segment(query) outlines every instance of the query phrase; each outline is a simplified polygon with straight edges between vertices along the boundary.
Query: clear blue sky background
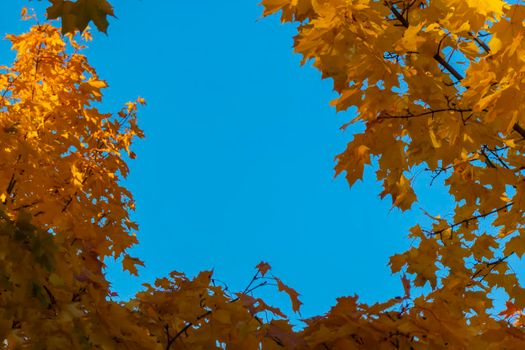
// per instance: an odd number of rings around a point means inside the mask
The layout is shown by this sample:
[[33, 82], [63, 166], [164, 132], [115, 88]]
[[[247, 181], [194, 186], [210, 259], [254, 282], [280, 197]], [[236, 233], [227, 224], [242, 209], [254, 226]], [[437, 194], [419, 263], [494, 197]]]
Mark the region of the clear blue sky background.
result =
[[[134, 216], [140, 226], [140, 244], [133, 252], [147, 263], [137, 279], [121, 272], [119, 265], [109, 264], [109, 278], [122, 298], [132, 297], [142, 283], [176, 270], [192, 275], [204, 269], [215, 269], [215, 277], [227, 283], [231, 290], [241, 290], [250, 279], [258, 262], [264, 260], [272, 264], [274, 273], [300, 293], [305, 317], [326, 312], [335, 302], [335, 297], [357, 294], [366, 302], [380, 301], [401, 294], [400, 276], [392, 276], [387, 265], [389, 256], [408, 247], [407, 230], [422, 215], [417, 204], [413, 213], [403, 214], [391, 208], [390, 200], [381, 201], [378, 197], [380, 189], [371, 170], [363, 181], [350, 190], [343, 176], [334, 180], [334, 156], [343, 151], [353, 131], [341, 132], [338, 127], [353, 116], [349, 113], [337, 114], [328, 104], [334, 97], [330, 81], [321, 81], [319, 73], [309, 66], [300, 67], [300, 57], [292, 53], [294, 27], [280, 24], [277, 17], [261, 19], [262, 8], [255, 1], [239, 0], [221, 1], [113, 0], [118, 19], [112, 19], [107, 37], [98, 33], [86, 53], [102, 78], [109, 82], [105, 102], [106, 110], [117, 111], [123, 103], [140, 95], [147, 99], [149, 105], [140, 112], [140, 123], [148, 137], [134, 146], [139, 158], [131, 163], [131, 174], [126, 183], [135, 195], [137, 210]], [[5, 1], [0, 14], [1, 34], [22, 32], [28, 24], [19, 20], [20, 9], [24, 4], [42, 9], [48, 2]], [[442, 187], [426, 190], [428, 180], [417, 183], [430, 203], [427, 209], [439, 209], [443, 196], [436, 194]], [[12, 58], [7, 40], [0, 43], [0, 64], [8, 64]], [[274, 299], [280, 305], [286, 305], [282, 299]]]

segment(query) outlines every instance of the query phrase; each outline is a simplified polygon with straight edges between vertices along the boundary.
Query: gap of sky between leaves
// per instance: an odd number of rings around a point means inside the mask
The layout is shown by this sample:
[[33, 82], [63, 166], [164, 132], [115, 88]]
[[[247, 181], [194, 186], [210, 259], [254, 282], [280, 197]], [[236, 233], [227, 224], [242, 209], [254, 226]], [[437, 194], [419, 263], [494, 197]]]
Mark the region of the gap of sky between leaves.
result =
[[[195, 2], [148, 0], [131, 0], [124, 2], [113, 1], [118, 19], [111, 19], [107, 37], [94, 31], [94, 40], [85, 52], [101, 77], [109, 83], [104, 104], [106, 110], [117, 111], [123, 103], [141, 95], [149, 104], [138, 114], [147, 137], [133, 147], [139, 158], [130, 162], [131, 173], [126, 183], [135, 196], [137, 211], [132, 216], [140, 224], [139, 244], [132, 252], [146, 262], [137, 279], [119, 270], [121, 266], [108, 260], [109, 280], [122, 299], [129, 298], [147, 282], [176, 270], [192, 275], [202, 270], [213, 269], [215, 277], [229, 286], [230, 291], [241, 291], [253, 275], [255, 265], [263, 259], [272, 265], [274, 274], [299, 292], [304, 303], [302, 317], [324, 314], [334, 303], [336, 297], [358, 294], [361, 301], [374, 302], [402, 294], [400, 276], [392, 276], [387, 265], [390, 256], [405, 250], [410, 244], [407, 238], [408, 228], [423, 217], [419, 203], [408, 214], [391, 209], [391, 199], [380, 200], [378, 194], [381, 190], [372, 171], [368, 170], [363, 181], [350, 190], [343, 176], [334, 179], [334, 157], [343, 150], [357, 126], [341, 131], [339, 127], [354, 116], [351, 111], [338, 114], [328, 103], [335, 97], [329, 81], [321, 81], [319, 73], [310, 66], [300, 67], [300, 59], [292, 50], [294, 27], [280, 25], [278, 18], [261, 19], [262, 10], [255, 2], [243, 0], [220, 2], [207, 0]], [[2, 34], [23, 32], [31, 24], [18, 19], [22, 6], [34, 7], [42, 20], [46, 2], [15, 1], [3, 3], [1, 12]], [[428, 181], [419, 181], [425, 209], [446, 214], [444, 187], [439, 184], [429, 187]], [[9, 65], [13, 56], [7, 40], [0, 42], [0, 64]], [[272, 298], [284, 311], [291, 311], [286, 298]], [[269, 290], [262, 290], [260, 295], [268, 296]]]

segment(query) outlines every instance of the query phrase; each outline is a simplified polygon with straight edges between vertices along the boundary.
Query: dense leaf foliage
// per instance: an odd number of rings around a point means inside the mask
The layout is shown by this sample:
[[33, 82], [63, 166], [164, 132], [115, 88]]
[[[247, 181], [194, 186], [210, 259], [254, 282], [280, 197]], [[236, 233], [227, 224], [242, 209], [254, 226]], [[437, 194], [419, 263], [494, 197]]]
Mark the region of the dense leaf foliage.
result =
[[[427, 173], [432, 180], [441, 179], [446, 185], [455, 205], [454, 213], [432, 213], [430, 228], [420, 224], [412, 228], [409, 236], [415, 241], [409, 251], [391, 258], [391, 271], [409, 274], [403, 281], [408, 294], [395, 309], [399, 312], [393, 318], [385, 311], [375, 318], [365, 317], [372, 325], [366, 330], [352, 332], [363, 338], [374, 340], [372, 348], [379, 348], [379, 343], [397, 347], [452, 348], [519, 348], [523, 338], [521, 310], [525, 309], [525, 291], [509, 262], [521, 258], [525, 251], [524, 221], [525, 199], [524, 156], [525, 120], [523, 116], [523, 64], [525, 60], [524, 31], [525, 6], [497, 0], [474, 1], [464, 0], [411, 0], [389, 1], [359, 0], [263, 0], [266, 15], [280, 11], [282, 20], [299, 24], [294, 49], [323, 73], [323, 78], [331, 78], [338, 97], [333, 103], [339, 112], [354, 107], [357, 115], [349, 124], [362, 123], [366, 131], [354, 135], [346, 150], [337, 157], [336, 173], [345, 173], [350, 186], [362, 178], [365, 165], [373, 166], [383, 186], [381, 197], [390, 196], [394, 206], [406, 211], [419, 198], [412, 185], [417, 174]], [[495, 290], [503, 291], [508, 298], [507, 309], [498, 315], [492, 310]], [[334, 322], [329, 315], [324, 324], [332, 333], [344, 327], [344, 322]], [[418, 290], [414, 298], [408, 292], [411, 286], [428, 288]], [[336, 345], [337, 339], [326, 339], [327, 349]], [[361, 346], [358, 341], [347, 338], [345, 341]], [[386, 326], [380, 333], [373, 335], [375, 330]]]
[[[294, 49], [332, 81], [338, 97], [333, 103], [339, 112], [352, 108], [357, 116], [348, 123], [362, 123], [365, 131], [355, 134], [344, 152], [337, 157], [336, 174], [345, 174], [350, 186], [363, 177], [365, 166], [373, 167], [383, 187], [380, 197], [390, 196], [394, 207], [408, 211], [419, 198], [413, 184], [417, 175], [445, 183], [454, 206], [454, 213], [428, 213], [428, 220], [410, 229], [412, 248], [390, 258], [391, 271], [400, 273], [405, 295], [371, 306], [358, 303], [357, 297], [341, 297], [328, 314], [307, 319], [302, 330], [293, 330], [284, 314], [253, 294], [262, 286], [272, 285], [289, 296], [295, 312], [300, 308], [299, 294], [270, 273], [270, 266], [262, 261], [244, 290], [234, 294], [216, 283], [211, 272], [204, 271], [192, 279], [175, 271], [126, 302], [117, 302], [103, 273], [105, 257], [122, 257], [124, 268], [135, 274], [139, 260], [126, 252], [136, 242], [136, 225], [128, 218], [133, 208], [133, 197], [120, 183], [127, 173], [126, 157], [133, 158], [131, 140], [144, 135], [137, 125], [136, 112], [144, 100], [139, 98], [115, 114], [100, 112], [104, 83], [80, 52], [90, 33], [85, 30], [78, 41], [70, 33], [84, 30], [91, 20], [103, 32], [107, 27], [106, 16], [114, 14], [106, 0], [51, 0], [48, 18], [62, 18], [62, 31], [48, 24], [36, 25], [26, 34], [9, 37], [17, 54], [14, 64], [0, 71], [0, 131], [3, 135], [0, 153], [0, 335], [3, 349], [59, 349], [321, 349], [517, 349], [525, 344], [524, 321], [525, 289], [512, 265], [525, 254], [524, 217], [525, 203], [525, 120], [522, 114], [525, 6], [494, 0], [406, 0], [392, 1], [358, 0], [262, 0], [265, 16], [279, 12], [283, 21], [297, 23]], [[506, 309], [495, 311], [495, 290], [506, 296]]]

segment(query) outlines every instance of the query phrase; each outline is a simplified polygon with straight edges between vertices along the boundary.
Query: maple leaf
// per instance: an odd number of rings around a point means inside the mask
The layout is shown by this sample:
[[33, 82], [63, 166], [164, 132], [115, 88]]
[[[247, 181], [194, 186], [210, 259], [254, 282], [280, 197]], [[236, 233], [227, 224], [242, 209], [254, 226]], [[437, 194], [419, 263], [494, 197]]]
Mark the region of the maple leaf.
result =
[[511, 301], [507, 301], [506, 304], [506, 309], [500, 312], [498, 315], [503, 316], [506, 318], [509, 318], [513, 316], [517, 313], [519, 312], [519, 310]]
[[114, 16], [113, 8], [107, 0], [78, 0], [74, 2], [67, 0], [48, 0], [51, 2], [51, 6], [47, 10], [47, 15], [48, 19], [62, 19], [62, 33], [72, 33], [77, 30], [83, 32], [87, 27], [91, 20], [99, 30], [106, 33], [109, 24], [107, 18], [109, 16]]
[[271, 267], [268, 263], [261, 261], [256, 267], [261, 274], [262, 277], [264, 277], [267, 272], [271, 269]]
[[289, 0], [264, 0], [259, 4], [263, 6], [264, 6], [264, 15], [269, 15], [279, 11], [280, 10], [291, 3], [290, 2]]
[[281, 291], [285, 292], [289, 297], [292, 303], [292, 308], [294, 312], [299, 312], [301, 307], [302, 303], [299, 299], [299, 293], [297, 292], [293, 289], [284, 284], [280, 279], [276, 278], [274, 278], [277, 284], [278, 290]]
[[140, 259], [133, 257], [130, 256], [126, 254], [123, 259], [122, 265], [125, 271], [126, 270], [133, 275], [138, 276], [138, 272], [137, 265], [140, 266], [144, 266], [144, 264]]

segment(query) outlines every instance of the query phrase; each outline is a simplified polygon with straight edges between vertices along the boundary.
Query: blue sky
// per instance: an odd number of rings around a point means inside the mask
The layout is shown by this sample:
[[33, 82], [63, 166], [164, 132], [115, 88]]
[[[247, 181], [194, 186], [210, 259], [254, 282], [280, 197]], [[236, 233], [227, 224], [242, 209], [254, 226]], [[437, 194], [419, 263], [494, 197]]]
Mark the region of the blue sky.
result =
[[[132, 297], [142, 283], [176, 270], [192, 275], [204, 269], [214, 269], [215, 277], [227, 283], [231, 290], [241, 290], [249, 281], [258, 262], [264, 260], [272, 264], [274, 274], [299, 292], [304, 303], [302, 317], [325, 313], [335, 302], [335, 297], [358, 294], [363, 301], [374, 302], [403, 294], [399, 276], [392, 276], [387, 265], [389, 256], [408, 248], [407, 231], [421, 215], [418, 204], [412, 213], [402, 215], [398, 210], [391, 210], [391, 200], [381, 201], [378, 196], [380, 189], [372, 172], [368, 171], [365, 179], [350, 190], [343, 177], [334, 179], [334, 156], [343, 151], [354, 129], [341, 132], [338, 128], [353, 116], [349, 113], [336, 114], [328, 102], [334, 98], [330, 81], [321, 81], [319, 73], [309, 66], [300, 67], [300, 57], [292, 51], [294, 27], [280, 24], [277, 17], [261, 19], [262, 8], [255, 1], [237, 0], [225, 1], [135, 0], [114, 1], [117, 19], [111, 20], [108, 36], [97, 33], [86, 54], [101, 76], [111, 85], [105, 92], [105, 109], [115, 111], [126, 101], [142, 95], [149, 103], [140, 113], [140, 124], [148, 136], [134, 147], [139, 159], [131, 162], [131, 174], [126, 182], [136, 197], [137, 209], [133, 216], [140, 225], [140, 245], [132, 251], [147, 263], [137, 279], [119, 271], [121, 267], [110, 263], [107, 274], [122, 298]], [[21, 32], [27, 26], [18, 15], [23, 4], [43, 8], [44, 3], [13, 1], [2, 5], [1, 34]], [[4, 39], [0, 44], [0, 64], [7, 64], [13, 55]], [[432, 199], [431, 210], [441, 206], [437, 189], [425, 191], [426, 198]], [[273, 299], [280, 305], [285, 305], [282, 299]]]

